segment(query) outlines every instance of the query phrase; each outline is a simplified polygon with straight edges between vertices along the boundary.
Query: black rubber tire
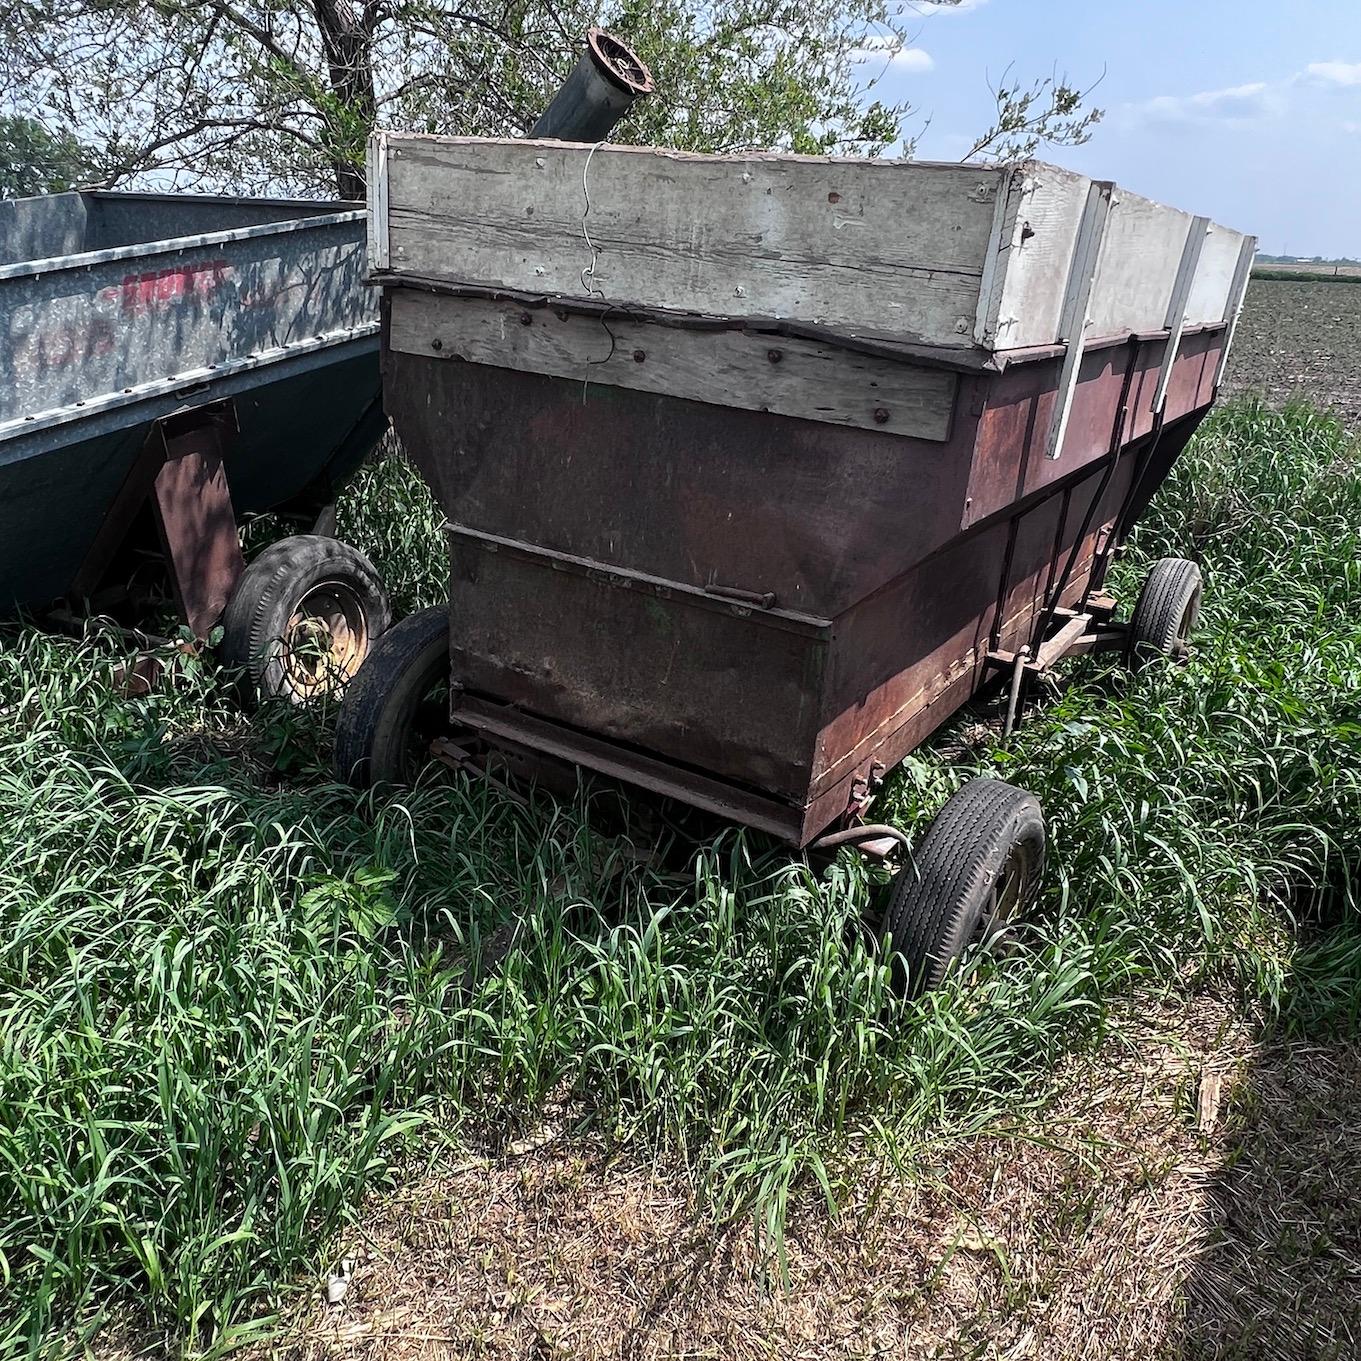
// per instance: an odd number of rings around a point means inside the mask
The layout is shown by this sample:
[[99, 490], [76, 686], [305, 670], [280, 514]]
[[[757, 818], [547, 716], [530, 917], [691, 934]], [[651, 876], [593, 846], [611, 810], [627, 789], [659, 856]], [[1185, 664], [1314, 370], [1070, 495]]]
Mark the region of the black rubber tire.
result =
[[[385, 590], [375, 567], [361, 551], [330, 537], [308, 534], [291, 536], [268, 547], [251, 562], [237, 584], [223, 614], [220, 654], [228, 665], [244, 668], [261, 697], [284, 696], [298, 703], [335, 689], [358, 669], [369, 649], [391, 624], [391, 611]], [[298, 686], [282, 656], [281, 642], [304, 599], [319, 589], [335, 588], [362, 619], [362, 637], [356, 632], [345, 665], [310, 688]]]
[[413, 723], [422, 702], [449, 673], [449, 619], [447, 606], [435, 606], [409, 616], [390, 628], [373, 648], [344, 694], [337, 723], [334, 759], [338, 778], [359, 788], [383, 784], [405, 784], [414, 776], [411, 744]]
[[914, 997], [940, 986], [956, 959], [994, 923], [988, 921], [994, 893], [1013, 872], [1021, 876], [1008, 918], [1023, 912], [1033, 898], [1042, 876], [1045, 852], [1045, 827], [1040, 803], [1033, 794], [995, 779], [977, 778], [962, 787], [939, 811], [919, 848], [892, 882], [885, 918], [885, 931], [895, 955], [899, 985]]
[[1129, 666], [1137, 670], [1160, 658], [1169, 659], [1184, 656], [1190, 635], [1198, 618], [1203, 591], [1202, 575], [1197, 564], [1186, 559], [1167, 557], [1156, 562], [1146, 576], [1128, 626], [1126, 653]]

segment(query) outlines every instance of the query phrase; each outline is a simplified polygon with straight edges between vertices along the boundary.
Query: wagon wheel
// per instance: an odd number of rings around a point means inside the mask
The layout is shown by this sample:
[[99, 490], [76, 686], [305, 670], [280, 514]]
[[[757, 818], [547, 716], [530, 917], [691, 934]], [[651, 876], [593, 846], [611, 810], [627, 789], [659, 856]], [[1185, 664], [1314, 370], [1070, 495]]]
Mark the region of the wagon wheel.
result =
[[447, 685], [449, 674], [449, 623], [446, 605], [420, 611], [394, 625], [377, 642], [345, 693], [338, 716], [334, 760], [339, 778], [358, 787], [408, 783], [428, 756], [430, 741], [447, 729]]
[[1147, 574], [1128, 626], [1127, 659], [1131, 668], [1138, 669], [1159, 658], [1180, 659], [1187, 655], [1190, 636], [1198, 619], [1203, 593], [1203, 581], [1199, 566], [1186, 559], [1167, 557], [1156, 562]]
[[971, 945], [996, 948], [1035, 895], [1044, 868], [1045, 828], [1039, 801], [1030, 793], [997, 780], [979, 778], [967, 783], [940, 810], [918, 850], [892, 883], [884, 927], [908, 993], [913, 996], [940, 986], [952, 965]]
[[358, 671], [373, 644], [387, 628], [391, 617], [386, 594], [375, 568], [361, 552], [339, 541], [316, 535], [294, 535], [261, 552], [240, 578], [224, 613], [221, 653], [227, 663], [245, 668], [262, 696], [280, 696], [299, 703], [342, 689]]

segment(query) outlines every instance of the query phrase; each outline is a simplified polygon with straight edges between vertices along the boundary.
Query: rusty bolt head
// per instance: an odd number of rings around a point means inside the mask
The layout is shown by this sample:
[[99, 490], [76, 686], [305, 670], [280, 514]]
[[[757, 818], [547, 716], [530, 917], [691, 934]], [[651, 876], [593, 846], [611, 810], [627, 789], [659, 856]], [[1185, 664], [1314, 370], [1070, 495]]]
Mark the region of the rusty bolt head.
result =
[[873, 418], [876, 423], [881, 425], [887, 423], [890, 419], [890, 413], [888, 409], [881, 407], [876, 407], [873, 412]]
[[640, 363], [645, 362], [646, 354], [643, 349], [635, 349], [632, 353], [633, 362]]
[[442, 350], [443, 346], [442, 339], [437, 338], [432, 341], [432, 348], [437, 351]]
[[522, 311], [520, 315], [520, 321], [523, 326], [531, 326], [533, 322], [532, 314], [528, 311]]
[[780, 363], [783, 358], [783, 354], [781, 350], [773, 348], [767, 351], [768, 360], [772, 363]]

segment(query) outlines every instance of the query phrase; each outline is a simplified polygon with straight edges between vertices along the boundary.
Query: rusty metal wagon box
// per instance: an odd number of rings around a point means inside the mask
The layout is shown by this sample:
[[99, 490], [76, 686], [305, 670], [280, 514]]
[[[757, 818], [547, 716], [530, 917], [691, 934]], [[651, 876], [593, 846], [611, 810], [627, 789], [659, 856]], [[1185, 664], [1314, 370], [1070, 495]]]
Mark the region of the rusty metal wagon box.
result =
[[712, 157], [617, 146], [378, 135], [370, 142], [369, 263], [381, 290], [386, 411], [448, 516], [453, 719], [489, 738], [564, 758], [720, 812], [804, 845], [859, 807], [869, 786], [993, 676], [1068, 652], [1098, 634], [1113, 605], [1099, 594], [1111, 554], [1210, 406], [1218, 388], [1254, 252], [1253, 239], [1086, 177], [1038, 163], [1004, 167], [751, 154]]

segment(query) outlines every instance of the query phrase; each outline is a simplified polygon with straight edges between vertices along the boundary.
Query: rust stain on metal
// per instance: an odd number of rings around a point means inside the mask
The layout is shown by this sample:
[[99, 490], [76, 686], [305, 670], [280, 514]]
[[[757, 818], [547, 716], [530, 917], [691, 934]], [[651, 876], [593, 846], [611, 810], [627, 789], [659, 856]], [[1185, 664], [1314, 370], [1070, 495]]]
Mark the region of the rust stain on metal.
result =
[[152, 501], [182, 616], [195, 637], [205, 638], [220, 619], [230, 594], [245, 567], [223, 463], [225, 446], [236, 426], [229, 403], [220, 408], [159, 423], [151, 439], [162, 445], [164, 460], [153, 482]]
[[1062, 459], [1044, 457], [1062, 359], [1053, 349], [995, 372], [961, 374], [949, 438], [944, 443], [697, 402], [619, 387], [583, 406], [580, 383], [505, 369], [444, 364], [429, 356], [385, 352], [386, 402], [402, 439], [451, 518], [451, 666], [459, 717], [497, 739], [552, 753], [807, 845], [864, 800], [876, 780], [1000, 672], [989, 656], [1015, 655], [1046, 617], [1073, 648], [1095, 641], [1102, 627], [1093, 606], [1113, 541], [1168, 471], [1207, 407], [1223, 330], [1188, 337], [1169, 389], [1166, 426], [1156, 440], [1147, 411], [1157, 378], [1158, 342], [1094, 343], [1083, 362]]

